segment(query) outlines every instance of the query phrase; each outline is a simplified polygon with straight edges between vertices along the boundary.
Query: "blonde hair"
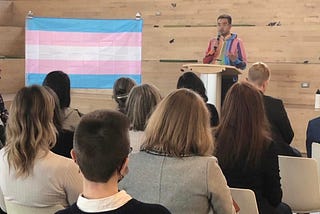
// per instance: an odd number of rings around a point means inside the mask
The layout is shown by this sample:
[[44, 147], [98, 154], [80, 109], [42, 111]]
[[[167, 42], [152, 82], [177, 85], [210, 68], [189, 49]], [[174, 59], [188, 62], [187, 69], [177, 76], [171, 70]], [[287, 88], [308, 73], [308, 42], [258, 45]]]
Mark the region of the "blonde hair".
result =
[[271, 72], [269, 68], [265, 63], [261, 62], [257, 62], [253, 64], [252, 65], [249, 69], [248, 74], [248, 78], [249, 82], [256, 84], [258, 86], [262, 86], [262, 84], [266, 81], [270, 79], [270, 76]]
[[203, 99], [196, 93], [188, 89], [179, 89], [172, 92], [159, 103], [149, 120], [145, 132], [145, 140], [141, 147], [142, 150], [149, 150], [164, 153], [171, 156], [180, 157], [187, 155], [197, 155], [204, 156], [213, 154], [213, 142], [211, 130], [210, 128], [209, 113]]
[[151, 85], [147, 84], [141, 84], [143, 85], [133, 87], [130, 92], [128, 98], [126, 102], [126, 113], [130, 121], [131, 127], [133, 130], [144, 131], [146, 124], [147, 121], [150, 116], [154, 110], [156, 106], [161, 100], [161, 95], [158, 89], [155, 87]]
[[12, 103], [10, 110], [10, 115], [6, 130], [7, 143], [5, 149], [7, 156], [9, 167], [16, 169], [16, 177], [27, 177], [32, 171], [35, 159], [39, 151], [42, 150], [46, 153], [56, 144], [56, 129], [53, 123], [54, 108], [55, 104], [54, 99], [44, 87], [33, 85], [35, 86], [25, 87], [18, 91]]

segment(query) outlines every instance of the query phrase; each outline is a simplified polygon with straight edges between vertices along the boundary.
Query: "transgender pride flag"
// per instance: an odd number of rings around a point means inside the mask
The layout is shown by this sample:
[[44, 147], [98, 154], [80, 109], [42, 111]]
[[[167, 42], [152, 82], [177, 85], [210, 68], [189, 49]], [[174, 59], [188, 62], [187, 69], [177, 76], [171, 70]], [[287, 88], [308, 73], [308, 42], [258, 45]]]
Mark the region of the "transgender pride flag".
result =
[[141, 83], [141, 54], [142, 32], [143, 20], [108, 20], [86, 19], [49, 18], [37, 17], [27, 18], [26, 27], [26, 85], [41, 84], [47, 73], [56, 70], [61, 70], [68, 74], [71, 80], [71, 88], [92, 88], [99, 89], [112, 88], [114, 81], [123, 76], [133, 78], [137, 83]]

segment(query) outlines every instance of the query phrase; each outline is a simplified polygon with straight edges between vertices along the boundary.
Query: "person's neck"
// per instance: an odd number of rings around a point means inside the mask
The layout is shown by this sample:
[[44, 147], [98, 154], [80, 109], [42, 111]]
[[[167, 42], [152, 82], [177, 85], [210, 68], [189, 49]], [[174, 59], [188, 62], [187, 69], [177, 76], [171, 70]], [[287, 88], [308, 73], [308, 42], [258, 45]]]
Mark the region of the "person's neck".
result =
[[227, 39], [230, 35], [231, 37], [231, 32], [230, 32], [228, 33], [227, 33], [223, 35], [222, 34], [223, 39]]
[[99, 183], [90, 181], [85, 178], [84, 177], [83, 184], [83, 194], [82, 192], [83, 197], [87, 198], [88, 199], [97, 199], [109, 197], [117, 193], [118, 193], [118, 184], [116, 176], [112, 176], [106, 183]]
[[261, 91], [262, 94], [266, 93], [265, 92], [265, 88], [261, 86], [260, 88], [259, 86], [257, 87], [259, 91]]

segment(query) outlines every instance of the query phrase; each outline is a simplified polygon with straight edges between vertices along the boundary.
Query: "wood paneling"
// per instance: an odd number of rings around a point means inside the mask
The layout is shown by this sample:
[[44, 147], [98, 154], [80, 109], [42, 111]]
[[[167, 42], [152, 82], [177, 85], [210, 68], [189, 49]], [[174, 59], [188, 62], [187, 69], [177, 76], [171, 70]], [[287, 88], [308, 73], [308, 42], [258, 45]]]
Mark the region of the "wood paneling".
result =
[[0, 56], [13, 57], [24, 57], [25, 53], [25, 39], [24, 28], [20, 27], [4, 26], [0, 26]]

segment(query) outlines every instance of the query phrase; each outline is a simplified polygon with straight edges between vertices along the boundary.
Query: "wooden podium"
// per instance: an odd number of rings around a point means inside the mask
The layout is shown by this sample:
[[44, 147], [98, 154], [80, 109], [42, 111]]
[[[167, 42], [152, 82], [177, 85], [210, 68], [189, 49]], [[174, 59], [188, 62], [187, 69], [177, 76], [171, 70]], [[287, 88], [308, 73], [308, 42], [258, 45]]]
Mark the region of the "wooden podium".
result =
[[219, 112], [220, 112], [221, 106], [221, 86], [222, 76], [226, 76], [231, 75], [233, 76], [238, 75], [243, 73], [240, 70], [233, 66], [226, 65], [206, 64], [186, 64], [182, 66], [185, 70], [186, 71], [190, 71], [201, 74], [200, 75], [200, 77], [204, 84], [207, 91], [208, 102], [214, 104]]

